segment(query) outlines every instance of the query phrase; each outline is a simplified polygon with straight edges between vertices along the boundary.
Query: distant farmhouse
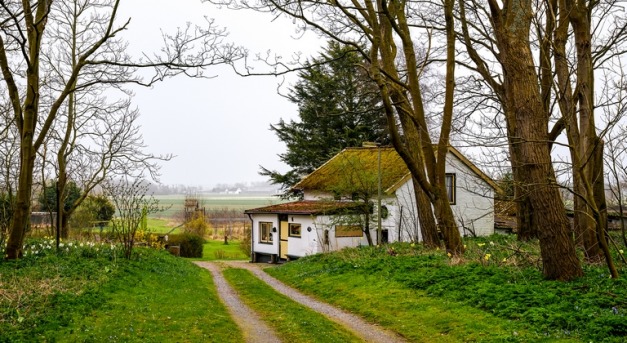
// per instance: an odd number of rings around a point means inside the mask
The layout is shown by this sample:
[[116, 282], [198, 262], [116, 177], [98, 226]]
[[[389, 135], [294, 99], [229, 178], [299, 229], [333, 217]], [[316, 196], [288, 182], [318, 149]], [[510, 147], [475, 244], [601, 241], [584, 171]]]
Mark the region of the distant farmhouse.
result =
[[[252, 222], [252, 258], [253, 262], [288, 260], [322, 252], [368, 244], [364, 231], [368, 228], [373, 241], [377, 242], [379, 181], [381, 185], [381, 238], [383, 242], [407, 241], [418, 241], [422, 240], [416, 211], [414, 190], [411, 176], [405, 163], [392, 147], [346, 148], [293, 187], [303, 192], [303, 200], [246, 210]], [[446, 159], [446, 184], [449, 198], [462, 235], [489, 235], [494, 233], [494, 193], [498, 186], [455, 148], [450, 147]]]

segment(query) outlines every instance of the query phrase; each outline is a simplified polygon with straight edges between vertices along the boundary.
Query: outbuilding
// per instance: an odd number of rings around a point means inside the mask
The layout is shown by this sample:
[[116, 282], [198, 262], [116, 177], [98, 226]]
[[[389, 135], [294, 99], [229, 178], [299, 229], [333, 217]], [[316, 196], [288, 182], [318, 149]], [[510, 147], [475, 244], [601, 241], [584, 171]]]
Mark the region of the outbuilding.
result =
[[[383, 147], [346, 148], [293, 187], [302, 192], [303, 200], [246, 210], [252, 222], [252, 262], [280, 262], [318, 253], [369, 244], [368, 233], [371, 241], [377, 242], [379, 214], [379, 199], [381, 204], [381, 242], [421, 241], [420, 225], [418, 220], [412, 178], [405, 163], [393, 148]], [[449, 147], [446, 159], [446, 185], [450, 203], [462, 234], [480, 236], [494, 234], [494, 194], [498, 186], [455, 148]]]

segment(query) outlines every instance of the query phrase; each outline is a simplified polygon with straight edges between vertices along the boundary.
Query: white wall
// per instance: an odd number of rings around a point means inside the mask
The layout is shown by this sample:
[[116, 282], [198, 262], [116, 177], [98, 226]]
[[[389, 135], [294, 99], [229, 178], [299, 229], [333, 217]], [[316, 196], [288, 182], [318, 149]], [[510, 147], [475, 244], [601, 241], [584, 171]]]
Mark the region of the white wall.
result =
[[[279, 235], [278, 228], [279, 230], [278, 221], [278, 214], [251, 214], [252, 220], [252, 228], [253, 250], [254, 252], [270, 254], [278, 254], [279, 249], [278, 246], [278, 233]], [[273, 227], [277, 228], [277, 232], [273, 233], [273, 240], [272, 244], [260, 243], [259, 238], [260, 231], [259, 222], [273, 222]]]
[[451, 206], [460, 228], [460, 232], [464, 235], [469, 235], [469, 232], [464, 232], [462, 226], [471, 229], [479, 236], [489, 235], [494, 233], [494, 191], [487, 182], [478, 176], [452, 154], [448, 154], [447, 158], [446, 173], [456, 173], [456, 204]]
[[[494, 191], [487, 182], [477, 175], [451, 153], [447, 154], [446, 173], [454, 173], [456, 177], [456, 202], [451, 206], [462, 235], [471, 235], [464, 227], [471, 229], [479, 236], [494, 234]], [[398, 202], [395, 215], [397, 222], [402, 219], [401, 241], [409, 241], [413, 237], [420, 237], [419, 225], [415, 205], [413, 182], [410, 180], [395, 191]], [[400, 207], [404, 208], [402, 218], [400, 216]]]
[[[317, 253], [317, 237], [313, 217], [308, 215], [288, 215], [288, 223], [296, 223], [301, 224], [301, 237], [288, 237], [288, 249], [287, 254], [289, 255], [301, 257]], [[310, 226], [311, 231], [307, 231]]]
[[[362, 245], [368, 245], [368, 241], [364, 233], [360, 237], [336, 237], [335, 230], [335, 226], [344, 224], [349, 225], [353, 223], [348, 222], [341, 223], [340, 221], [345, 221], [349, 218], [342, 218], [327, 216], [318, 216], [315, 220], [317, 251], [318, 252], [323, 252], [340, 250], [347, 247], [356, 247]], [[376, 224], [374, 227], [371, 222], [371, 236], [374, 242], [376, 235]], [[328, 238], [329, 236], [328, 244], [324, 244], [324, 231], [328, 229]], [[361, 223], [354, 223], [356, 225], [361, 225]]]

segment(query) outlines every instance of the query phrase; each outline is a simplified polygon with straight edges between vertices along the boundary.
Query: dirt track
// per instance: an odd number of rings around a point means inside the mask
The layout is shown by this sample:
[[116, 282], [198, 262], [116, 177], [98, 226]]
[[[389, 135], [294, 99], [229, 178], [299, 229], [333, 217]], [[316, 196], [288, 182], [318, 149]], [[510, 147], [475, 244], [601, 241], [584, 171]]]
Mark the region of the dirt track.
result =
[[[262, 270], [263, 265], [244, 262], [194, 262], [198, 265], [211, 271], [219, 293], [225, 303], [242, 329], [247, 342], [280, 342], [279, 338], [262, 322], [254, 312], [240, 301], [235, 292], [226, 282], [220, 272], [220, 264], [249, 270], [257, 277], [272, 287], [280, 293], [303, 305], [307, 306], [344, 326], [366, 342], [407, 342], [403, 338], [374, 324], [369, 323], [357, 316], [303, 294], [270, 276]], [[239, 323], [237, 317], [255, 316], [255, 320]], [[263, 326], [268, 332], [262, 332], [257, 329]], [[232, 300], [237, 297], [237, 301]]]

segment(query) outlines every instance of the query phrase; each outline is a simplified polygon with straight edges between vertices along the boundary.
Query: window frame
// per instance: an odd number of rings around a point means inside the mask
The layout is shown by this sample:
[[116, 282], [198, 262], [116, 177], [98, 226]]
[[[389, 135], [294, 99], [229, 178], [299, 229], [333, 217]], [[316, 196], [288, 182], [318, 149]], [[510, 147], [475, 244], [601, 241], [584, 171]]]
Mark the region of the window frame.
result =
[[[273, 235], [272, 231], [273, 225], [275, 223], [269, 222], [264, 222], [260, 221], [259, 223], [258, 221], [259, 229], [259, 236], [258, 243], [263, 244], [273, 244]], [[268, 226], [267, 229], [268, 230], [267, 235], [268, 238], [264, 240], [263, 237], [263, 232], [264, 226]]]
[[[451, 205], [455, 205], [456, 203], [456, 194], [457, 196], [456, 187], [456, 174], [454, 173], [445, 173], [445, 184], [447, 195], [448, 200]], [[451, 182], [448, 182], [448, 181], [450, 177]]]
[[[362, 238], [364, 234], [363, 229], [361, 225], [335, 225], [335, 237], [338, 238]], [[347, 234], [337, 235], [341, 231], [337, 229], [340, 228], [352, 228], [352, 230], [345, 230], [346, 232], [351, 233], [357, 232], [357, 228], [359, 230], [360, 234], [359, 236], [355, 235]]]
[[[300, 223], [288, 223], [288, 237], [302, 238], [302, 224]], [[292, 231], [293, 227], [295, 227], [298, 226], [299, 230], [298, 229], [298, 234], [293, 234]]]

